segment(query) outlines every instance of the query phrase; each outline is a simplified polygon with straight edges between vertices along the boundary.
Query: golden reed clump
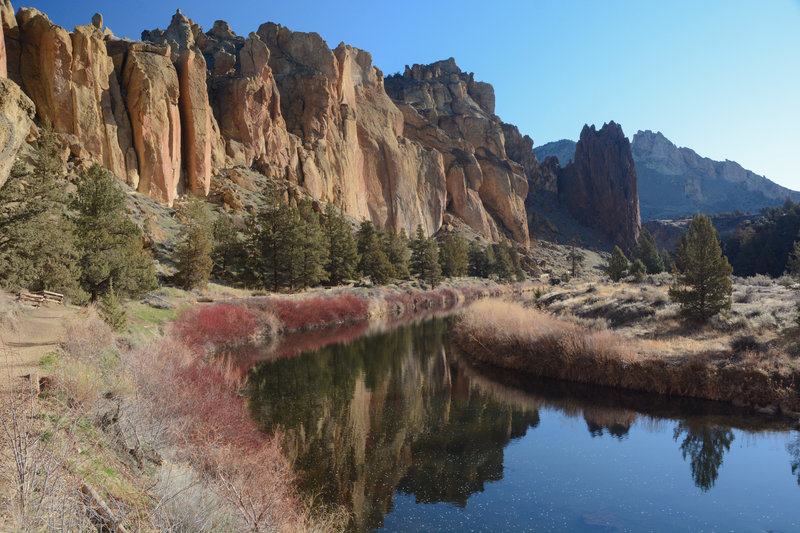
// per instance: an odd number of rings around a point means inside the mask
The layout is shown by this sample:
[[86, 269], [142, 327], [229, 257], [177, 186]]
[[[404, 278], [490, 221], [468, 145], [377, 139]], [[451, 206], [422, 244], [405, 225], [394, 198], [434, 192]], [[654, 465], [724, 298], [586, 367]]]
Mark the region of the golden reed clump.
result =
[[597, 331], [529, 309], [518, 303], [495, 300], [487, 300], [473, 304], [453, 331], [453, 341], [463, 352], [477, 362], [536, 376], [665, 394], [733, 402], [758, 406], [774, 405], [786, 414], [796, 414], [800, 409], [800, 399], [795, 384], [800, 375], [785, 354], [777, 353], [737, 355], [731, 352], [697, 353], [680, 356], [665, 356], [645, 350], [645, 344], [635, 340], [625, 339], [609, 331]]

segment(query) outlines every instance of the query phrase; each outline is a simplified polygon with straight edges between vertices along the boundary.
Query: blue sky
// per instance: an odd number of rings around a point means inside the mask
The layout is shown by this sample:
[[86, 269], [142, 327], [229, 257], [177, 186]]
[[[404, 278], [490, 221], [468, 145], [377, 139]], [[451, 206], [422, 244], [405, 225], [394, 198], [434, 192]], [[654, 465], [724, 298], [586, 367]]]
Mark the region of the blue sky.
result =
[[27, 3], [14, 2], [15, 9], [26, 4], [46, 12], [54, 22], [70, 29], [75, 25], [88, 23], [94, 11], [103, 13], [106, 25], [120, 37], [140, 38], [141, 29], [165, 28], [177, 7], [207, 30], [218, 19], [228, 20], [235, 32], [245, 35], [266, 21], [274, 21], [297, 31], [317, 31], [333, 48], [341, 41], [371, 51], [375, 64], [387, 74], [403, 70], [404, 65], [454, 57], [462, 69], [495, 86], [497, 115], [531, 136], [537, 145], [563, 138], [577, 139], [582, 125], [616, 120], [630, 138], [639, 128], [661, 131], [672, 141], [713, 159], [730, 159], [787, 187], [800, 190], [800, 0], [606, 1], [591, 0], [465, 1], [410, 0], [400, 1], [361, 0], [352, 2], [231, 0], [107, 2], [96, 0], [31, 0]]

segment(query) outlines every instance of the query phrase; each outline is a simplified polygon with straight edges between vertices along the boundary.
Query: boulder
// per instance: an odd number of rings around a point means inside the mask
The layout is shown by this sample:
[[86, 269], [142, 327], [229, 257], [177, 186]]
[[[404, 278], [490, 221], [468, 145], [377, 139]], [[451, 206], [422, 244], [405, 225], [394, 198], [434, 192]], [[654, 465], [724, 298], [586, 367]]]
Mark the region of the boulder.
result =
[[32, 122], [35, 112], [34, 104], [23, 92], [17, 84], [6, 78], [0, 78], [0, 188], [6, 181], [20, 148], [31, 130]]
[[578, 221], [586, 225], [599, 228], [616, 244], [620, 246], [626, 253], [631, 251], [637, 240], [641, 224], [639, 208], [637, 175], [629, 142], [619, 125], [612, 121], [598, 130], [593, 126], [584, 126], [576, 147], [574, 161], [560, 171], [558, 181], [559, 197]]

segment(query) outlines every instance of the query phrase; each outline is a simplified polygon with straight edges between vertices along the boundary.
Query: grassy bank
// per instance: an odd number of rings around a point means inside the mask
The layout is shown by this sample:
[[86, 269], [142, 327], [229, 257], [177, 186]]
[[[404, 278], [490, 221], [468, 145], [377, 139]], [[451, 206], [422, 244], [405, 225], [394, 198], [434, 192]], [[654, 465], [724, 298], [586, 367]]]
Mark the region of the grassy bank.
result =
[[[739, 323], [733, 313], [719, 318], [720, 323], [694, 328], [681, 324], [670, 310], [658, 310], [670, 306], [657, 287], [612, 288], [592, 286], [588, 287], [559, 289], [542, 295], [529, 305], [495, 300], [476, 303], [468, 309], [453, 334], [454, 343], [474, 361], [537, 376], [605, 386], [722, 401], [751, 406], [770, 413], [799, 414], [800, 406], [797, 384], [800, 379], [800, 363], [793, 350], [795, 332], [788, 326], [776, 331], [779, 326], [763, 323], [758, 328]], [[606, 326], [615, 319], [619, 329], [609, 330]], [[761, 302], [762, 311], [770, 307]]]

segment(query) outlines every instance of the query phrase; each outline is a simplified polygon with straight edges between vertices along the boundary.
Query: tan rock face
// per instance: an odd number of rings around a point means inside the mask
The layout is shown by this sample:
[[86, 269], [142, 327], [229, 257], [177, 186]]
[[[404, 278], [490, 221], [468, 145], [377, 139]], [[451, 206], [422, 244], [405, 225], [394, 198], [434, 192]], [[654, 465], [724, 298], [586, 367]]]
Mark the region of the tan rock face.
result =
[[[57, 131], [76, 140], [73, 156], [98, 161], [141, 192], [169, 205], [182, 192], [208, 195], [212, 177], [219, 169], [239, 166], [257, 170], [273, 179], [284, 179], [320, 202], [331, 200], [352, 216], [411, 233], [420, 224], [429, 235], [440, 229], [446, 212], [461, 218], [475, 230], [494, 241], [507, 235], [524, 244], [529, 243], [524, 203], [531, 177], [539, 170], [528, 139], [494, 117], [494, 90], [460, 71], [453, 60], [407, 69], [406, 75], [385, 80], [367, 52], [342, 44], [332, 50], [317, 34], [295, 32], [268, 22], [246, 38], [238, 36], [220, 20], [207, 32], [178, 12], [166, 30], [145, 31], [142, 43], [115, 39], [97, 14], [90, 24], [68, 32], [34, 9], [22, 9], [16, 18], [8, 16], [8, 0], [1, 2], [9, 75], [17, 71], [42, 120], [49, 120]], [[11, 43], [18, 43], [19, 61], [13, 62]]]
[[0, 78], [0, 188], [4, 185], [9, 175], [12, 166], [16, 158], [17, 153], [30, 131], [35, 111], [33, 103], [23, 92], [17, 84], [6, 78]]
[[126, 106], [131, 119], [134, 144], [138, 158], [139, 174], [138, 190], [171, 206], [178, 192], [181, 173], [181, 122], [178, 104], [179, 96], [178, 76], [169, 56], [169, 47], [158, 48], [154, 46], [133, 44], [128, 51], [123, 72], [122, 85], [126, 93]]
[[0, 0], [0, 27], [2, 27], [2, 38], [0, 38], [0, 46], [2, 50], [3, 61], [0, 61], [3, 65], [0, 69], [4, 69], [3, 77], [9, 77], [19, 85], [21, 82], [19, 71], [20, 53], [19, 32], [14, 10], [10, 0]]
[[[429, 65], [416, 65], [407, 68], [404, 74], [390, 77], [385, 80], [387, 92], [405, 114], [405, 136], [442, 153], [447, 175], [448, 209], [479, 232], [497, 240], [503, 232], [524, 245], [530, 243], [524, 202], [528, 192], [528, 174], [539, 169], [532, 151], [520, 140], [514, 146], [519, 163], [507, 151], [503, 125], [494, 114], [494, 91], [489, 84], [475, 82], [471, 74], [462, 73], [452, 58]], [[531, 154], [522, 154], [527, 147]], [[530, 171], [523, 165], [528, 163]]]

